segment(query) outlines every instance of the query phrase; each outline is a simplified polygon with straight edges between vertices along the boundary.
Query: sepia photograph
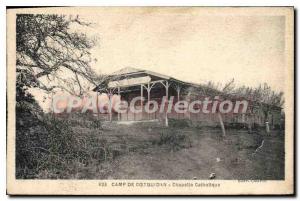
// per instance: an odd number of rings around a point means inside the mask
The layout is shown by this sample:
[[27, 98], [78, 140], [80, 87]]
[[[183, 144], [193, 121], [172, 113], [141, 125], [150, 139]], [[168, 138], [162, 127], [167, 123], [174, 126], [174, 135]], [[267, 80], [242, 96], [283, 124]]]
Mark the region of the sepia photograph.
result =
[[294, 7], [73, 7], [15, 8], [7, 8], [7, 193], [13, 195], [176, 195], [292, 195], [294, 191]]

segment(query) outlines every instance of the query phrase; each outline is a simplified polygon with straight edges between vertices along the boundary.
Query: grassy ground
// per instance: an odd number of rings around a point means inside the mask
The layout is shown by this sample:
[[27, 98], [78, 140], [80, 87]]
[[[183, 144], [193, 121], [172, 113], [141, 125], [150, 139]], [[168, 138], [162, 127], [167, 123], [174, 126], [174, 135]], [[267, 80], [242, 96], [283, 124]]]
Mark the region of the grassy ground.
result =
[[215, 173], [215, 179], [284, 179], [284, 137], [283, 132], [273, 131], [268, 135], [262, 131], [250, 134], [245, 130], [227, 130], [227, 134], [226, 138], [222, 138], [220, 129], [216, 128], [196, 128], [187, 126], [166, 128], [162, 125], [155, 123], [143, 123], [128, 125], [122, 125], [114, 123], [105, 123], [102, 130], [96, 129], [84, 128], [80, 126], [74, 126], [73, 130], [79, 138], [88, 135], [96, 136], [103, 145], [108, 152], [104, 159], [88, 164], [78, 171], [76, 178], [81, 179], [209, 179], [210, 173]]

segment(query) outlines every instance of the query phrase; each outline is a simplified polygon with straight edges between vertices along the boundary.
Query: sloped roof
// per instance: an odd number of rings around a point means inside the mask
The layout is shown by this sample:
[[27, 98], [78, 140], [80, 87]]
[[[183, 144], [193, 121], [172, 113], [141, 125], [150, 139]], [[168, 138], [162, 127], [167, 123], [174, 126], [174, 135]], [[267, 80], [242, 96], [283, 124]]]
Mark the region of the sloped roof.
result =
[[121, 78], [122, 79], [130, 77], [136, 74], [147, 74], [151, 76], [157, 77], [162, 79], [180, 83], [186, 85], [188, 85], [196, 87], [202, 87], [202, 85], [189, 82], [182, 81], [172, 77], [166, 75], [151, 71], [147, 70], [144, 70], [136, 68], [126, 67], [112, 73], [106, 77], [106, 79], [101, 82], [97, 87], [93, 89], [94, 91], [98, 89], [102, 84], [102, 87], [105, 87], [105, 84], [107, 88], [107, 86], [110, 81], [116, 81]]
[[112, 73], [111, 75], [119, 75], [128, 74], [135, 73], [143, 71], [143, 70], [135, 68], [127, 67], [125, 68], [123, 68], [119, 70]]
[[137, 68], [126, 67], [114, 72], [111, 74], [109, 75], [113, 77], [124, 76], [128, 76], [133, 74], [144, 73], [158, 77], [165, 79], [171, 79], [172, 77], [158, 73], [152, 71], [139, 69]]

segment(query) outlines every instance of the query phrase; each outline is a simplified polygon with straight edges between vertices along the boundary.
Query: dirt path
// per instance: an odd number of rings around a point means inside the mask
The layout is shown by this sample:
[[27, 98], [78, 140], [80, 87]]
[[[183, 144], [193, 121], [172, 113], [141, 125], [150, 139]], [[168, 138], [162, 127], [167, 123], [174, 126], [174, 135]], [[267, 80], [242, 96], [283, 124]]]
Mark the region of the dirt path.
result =
[[[180, 132], [188, 135], [192, 142], [192, 146], [175, 151], [171, 150], [165, 145], [155, 145], [132, 152], [127, 153], [117, 158], [109, 166], [109, 171], [104, 177], [107, 179], [209, 179], [209, 174], [216, 173], [216, 179], [283, 179], [284, 169], [284, 151], [282, 134], [274, 133], [270, 136], [262, 136], [234, 130], [228, 132], [226, 139], [221, 139], [219, 131], [209, 130], [203, 130], [199, 131], [192, 129], [184, 129]], [[252, 154], [261, 143], [264, 139], [264, 146], [254, 155]], [[149, 133], [147, 130], [146, 136], [153, 136], [153, 132], [157, 132], [157, 130], [153, 130]], [[141, 131], [134, 130], [140, 135], [142, 135]]]

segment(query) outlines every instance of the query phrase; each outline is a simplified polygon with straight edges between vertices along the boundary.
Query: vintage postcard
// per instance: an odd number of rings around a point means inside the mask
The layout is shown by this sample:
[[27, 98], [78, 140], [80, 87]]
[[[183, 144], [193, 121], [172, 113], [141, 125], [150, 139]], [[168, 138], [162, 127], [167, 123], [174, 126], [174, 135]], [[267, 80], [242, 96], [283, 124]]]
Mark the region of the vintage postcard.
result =
[[7, 8], [7, 193], [11, 195], [289, 195], [294, 194], [294, 7], [59, 7], [45, 8]]

